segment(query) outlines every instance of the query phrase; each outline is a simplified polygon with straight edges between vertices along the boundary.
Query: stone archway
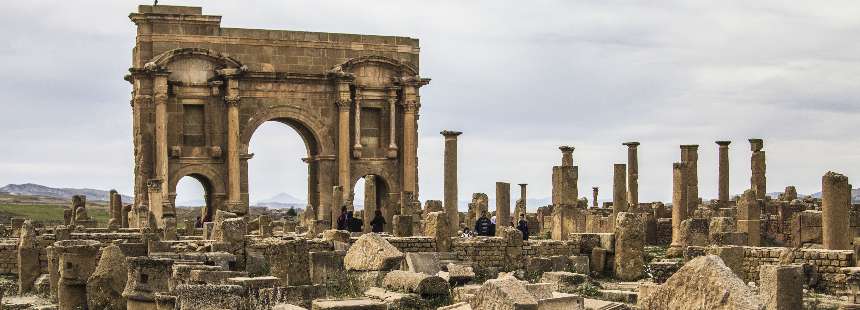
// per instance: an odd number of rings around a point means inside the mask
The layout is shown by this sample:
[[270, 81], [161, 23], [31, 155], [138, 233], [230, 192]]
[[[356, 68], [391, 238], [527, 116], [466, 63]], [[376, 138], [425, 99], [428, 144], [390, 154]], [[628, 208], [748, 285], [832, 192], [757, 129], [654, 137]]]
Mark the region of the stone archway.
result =
[[[363, 205], [362, 217], [363, 225], [363, 232], [367, 233], [371, 231], [370, 222], [374, 219], [376, 210], [380, 210], [385, 221], [384, 232], [391, 232], [392, 219], [395, 214], [399, 214], [399, 206], [396, 200], [399, 196], [399, 192], [392, 196], [391, 187], [387, 179], [381, 175], [371, 174], [367, 174], [362, 176], [356, 177], [352, 183], [353, 192], [352, 197], [357, 200], [359, 196], [363, 197], [362, 205]], [[357, 182], [364, 179], [364, 189], [361, 195], [355, 191]], [[356, 205], [359, 201], [353, 201]]]
[[168, 188], [168, 197], [170, 202], [175, 206], [175, 201], [177, 194], [177, 186], [180, 180], [185, 177], [191, 177], [198, 181], [204, 187], [206, 205], [201, 211], [201, 216], [204, 221], [210, 221], [214, 215], [214, 211], [222, 206], [224, 202], [226, 186], [223, 181], [223, 176], [215, 169], [206, 165], [188, 165], [173, 172], [169, 179]]

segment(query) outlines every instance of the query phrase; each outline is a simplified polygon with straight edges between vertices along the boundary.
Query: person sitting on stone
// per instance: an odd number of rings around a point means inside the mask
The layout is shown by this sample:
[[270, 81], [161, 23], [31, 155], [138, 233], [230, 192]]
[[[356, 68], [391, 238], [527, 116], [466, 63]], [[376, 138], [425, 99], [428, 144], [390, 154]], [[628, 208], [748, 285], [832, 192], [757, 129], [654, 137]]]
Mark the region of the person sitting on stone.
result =
[[372, 232], [377, 233], [382, 233], [384, 230], [384, 226], [386, 222], [381, 211], [377, 209], [375, 212], [375, 216], [374, 218], [370, 223], [370, 224], [372, 228]]
[[487, 217], [485, 213], [483, 214], [482, 214], [480, 218], [476, 221], [474, 230], [477, 235], [480, 236], [490, 236], [491, 229], [492, 223]]
[[348, 230], [348, 226], [349, 220], [346, 206], [342, 206], [341, 209], [341, 213], [339, 217], [337, 219], [337, 229], [340, 230]]
[[528, 240], [529, 233], [528, 224], [525, 218], [525, 214], [520, 214], [520, 219], [516, 227], [521, 232], [523, 236], [523, 240]]
[[203, 223], [200, 216], [197, 216], [195, 221], [194, 226], [196, 228], [203, 228]]
[[464, 238], [468, 238], [473, 236], [473, 232], [467, 227], [464, 227], [462, 231], [461, 237]]

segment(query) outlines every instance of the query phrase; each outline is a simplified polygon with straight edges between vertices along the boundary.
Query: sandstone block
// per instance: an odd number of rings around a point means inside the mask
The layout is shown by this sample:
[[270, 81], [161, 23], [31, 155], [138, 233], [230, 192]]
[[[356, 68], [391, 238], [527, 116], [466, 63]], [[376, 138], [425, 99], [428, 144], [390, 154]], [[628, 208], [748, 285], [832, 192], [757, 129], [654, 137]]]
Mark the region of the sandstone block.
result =
[[364, 271], [384, 271], [398, 269], [405, 255], [378, 234], [371, 233], [360, 236], [349, 250], [344, 258], [344, 265], [347, 270]]
[[383, 286], [387, 289], [401, 292], [414, 293], [418, 294], [424, 297], [439, 296], [448, 295], [450, 288], [447, 281], [438, 276], [406, 271], [396, 270], [388, 273], [383, 280]]

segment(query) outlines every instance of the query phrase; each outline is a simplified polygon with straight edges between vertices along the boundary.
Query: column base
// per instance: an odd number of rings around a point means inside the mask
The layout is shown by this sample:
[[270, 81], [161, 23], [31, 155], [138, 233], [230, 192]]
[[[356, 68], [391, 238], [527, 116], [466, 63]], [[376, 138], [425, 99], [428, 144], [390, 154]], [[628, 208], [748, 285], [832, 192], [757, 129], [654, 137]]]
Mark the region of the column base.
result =
[[666, 257], [671, 258], [683, 258], [684, 256], [684, 252], [685, 248], [684, 246], [676, 245], [669, 245], [671, 246], [667, 249], [666, 256]]
[[362, 157], [362, 146], [358, 145], [354, 145], [356, 146], [353, 146], [352, 155], [354, 158], [359, 159]]
[[387, 151], [387, 158], [392, 159], [397, 158], [398, 151], [398, 147], [392, 145], [391, 147], [390, 145]]

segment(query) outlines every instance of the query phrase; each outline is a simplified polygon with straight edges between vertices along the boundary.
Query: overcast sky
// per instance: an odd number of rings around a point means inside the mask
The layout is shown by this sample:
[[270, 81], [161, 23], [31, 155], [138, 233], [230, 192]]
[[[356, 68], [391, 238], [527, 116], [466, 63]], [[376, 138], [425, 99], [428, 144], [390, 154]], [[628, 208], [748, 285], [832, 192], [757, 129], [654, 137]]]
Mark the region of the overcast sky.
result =
[[[601, 186], [603, 199], [611, 196], [612, 164], [626, 162], [625, 141], [640, 141], [640, 201], [671, 200], [671, 163], [679, 160], [679, 144], [700, 144], [699, 176], [700, 192], [706, 199], [716, 196], [717, 140], [731, 140], [731, 187], [733, 194], [749, 187], [749, 137], [760, 137], [766, 140], [768, 191], [780, 191], [787, 185], [796, 185], [800, 194], [820, 191], [820, 177], [829, 170], [860, 177], [860, 20], [860, 1], [568, 1], [204, 1], [161, 0], [160, 4], [203, 5], [205, 14], [222, 15], [223, 27], [281, 29], [408, 36], [421, 39], [421, 75], [433, 79], [422, 91], [419, 157], [421, 199], [440, 199], [442, 191], [442, 129], [460, 130], [460, 199], [467, 199], [473, 191], [494, 194], [494, 182], [530, 183], [530, 197], [549, 197], [552, 166], [560, 163], [559, 145], [575, 145], [574, 161], [580, 168], [580, 195], [589, 195], [591, 186]], [[0, 1], [0, 146], [0, 184], [32, 182], [51, 186], [112, 188], [131, 193], [133, 177], [130, 96], [131, 85], [121, 79], [130, 65], [136, 27], [126, 17], [140, 1]], [[306, 197], [306, 168], [299, 160], [305, 151], [299, 137], [286, 126], [274, 124], [264, 126], [252, 139], [251, 200], [259, 200], [283, 191], [299, 197]], [[194, 186], [183, 186], [181, 197], [193, 200]]]

